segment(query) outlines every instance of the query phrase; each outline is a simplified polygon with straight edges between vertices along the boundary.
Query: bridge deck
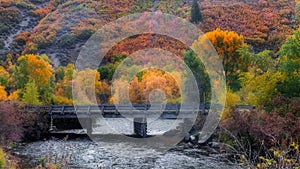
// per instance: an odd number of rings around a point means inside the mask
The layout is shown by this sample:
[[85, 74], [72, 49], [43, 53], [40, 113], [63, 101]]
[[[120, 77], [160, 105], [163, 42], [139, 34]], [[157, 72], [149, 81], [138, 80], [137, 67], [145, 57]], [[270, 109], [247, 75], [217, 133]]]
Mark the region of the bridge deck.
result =
[[195, 118], [199, 112], [204, 115], [206, 115], [211, 105], [207, 104], [182, 104], [184, 105], [176, 104], [155, 104], [149, 105], [151, 104], [127, 105], [113, 105], [103, 104], [101, 105], [81, 105], [69, 106], [63, 105], [41, 106], [29, 106], [28, 109], [31, 113], [32, 112], [46, 113], [54, 119], [67, 118], [65, 119], [80, 118], [95, 118], [99, 117], [110, 118], [158, 118], [158, 117], [167, 119], [186, 118]]

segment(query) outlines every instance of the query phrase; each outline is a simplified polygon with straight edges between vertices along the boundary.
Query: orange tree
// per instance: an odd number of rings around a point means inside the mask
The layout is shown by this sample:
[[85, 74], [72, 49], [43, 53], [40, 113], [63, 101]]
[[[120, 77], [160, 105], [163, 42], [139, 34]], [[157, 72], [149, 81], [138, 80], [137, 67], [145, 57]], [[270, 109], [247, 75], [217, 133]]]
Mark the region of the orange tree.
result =
[[165, 98], [167, 102], [171, 103], [180, 102], [181, 95], [178, 82], [179, 83], [183, 80], [179, 78], [177, 82], [173, 77], [176, 72], [172, 72], [173, 74], [168, 73], [160, 70], [153, 69], [149, 69], [149, 70], [138, 73], [136, 77], [133, 78], [129, 86], [129, 94], [130, 98], [133, 103], [149, 103], [151, 100], [150, 95], [154, 95], [152, 96], [157, 98], [151, 98], [155, 100], [160, 96], [158, 92], [153, 92], [156, 90], [160, 90], [164, 93], [166, 98]]
[[243, 36], [231, 31], [225, 31], [218, 29], [214, 30], [205, 34], [206, 36], [211, 42], [217, 51], [223, 64], [225, 73], [226, 75], [226, 81], [228, 86], [234, 91], [236, 91], [240, 89], [241, 85], [238, 79], [239, 77], [239, 73], [240, 71], [244, 71], [248, 67], [247, 66], [238, 52], [240, 48], [247, 48], [247, 46], [244, 42], [244, 38]]
[[7, 99], [7, 94], [4, 87], [0, 85], [0, 101], [6, 101]]

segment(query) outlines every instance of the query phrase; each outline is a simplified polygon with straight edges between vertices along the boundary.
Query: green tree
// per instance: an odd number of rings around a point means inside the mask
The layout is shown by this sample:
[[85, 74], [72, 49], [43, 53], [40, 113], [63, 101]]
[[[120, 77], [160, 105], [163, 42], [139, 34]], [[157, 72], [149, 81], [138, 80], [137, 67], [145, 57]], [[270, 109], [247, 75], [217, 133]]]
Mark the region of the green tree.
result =
[[287, 38], [286, 42], [283, 44], [279, 52], [279, 71], [283, 73], [285, 75], [285, 79], [282, 83], [278, 83], [277, 88], [282, 94], [289, 98], [295, 97], [299, 97], [300, 95], [300, 30], [298, 30], [294, 32], [294, 33], [291, 37]]
[[239, 54], [243, 60], [244, 62], [248, 67], [247, 69], [244, 69], [244, 71], [239, 73], [250, 72], [257, 75], [265, 73], [269, 71], [276, 71], [276, 64], [277, 64], [276, 60], [272, 58], [272, 52], [268, 50], [265, 50], [257, 54], [252, 53], [246, 48], [240, 48], [238, 52], [239, 52]]
[[200, 60], [192, 50], [191, 50], [184, 52], [184, 61], [186, 65], [190, 68], [197, 82], [199, 92], [200, 100], [203, 101], [206, 99], [206, 102], [209, 98], [211, 93], [210, 89], [211, 87], [209, 77], [206, 71], [205, 72], [205, 67]]
[[0, 66], [0, 85], [7, 87], [9, 86], [9, 82], [10, 76], [9, 72], [2, 66]]
[[22, 99], [26, 104], [31, 105], [37, 105], [41, 104], [40, 100], [39, 99], [39, 95], [37, 87], [34, 81], [32, 81], [28, 82], [25, 86], [25, 90], [23, 95], [23, 99]]
[[48, 104], [52, 104], [53, 103], [54, 93], [55, 84], [53, 78], [55, 77], [51, 76], [50, 79], [49, 83], [44, 86], [38, 90], [40, 95], [40, 99], [42, 103]]
[[280, 93], [276, 89], [276, 85], [281, 82], [284, 78], [281, 73], [276, 70], [276, 62], [271, 55], [271, 51], [266, 50], [257, 54], [250, 53], [247, 48], [240, 48], [239, 52], [244, 61], [248, 66], [247, 72], [240, 72], [239, 79], [241, 81], [242, 87], [238, 93], [245, 105], [246, 104], [255, 105], [260, 107], [264, 106], [271, 101], [271, 99], [278, 95]]
[[111, 64], [107, 64], [109, 65], [101, 66], [98, 68], [98, 71], [101, 75], [101, 80], [105, 80], [104, 79], [111, 81], [115, 70], [115, 67]]
[[98, 71], [101, 75], [101, 80], [106, 80], [111, 81], [113, 77], [115, 71], [118, 66], [127, 56], [128, 55], [113, 55], [112, 62], [112, 63], [104, 65], [105, 66], [100, 66], [98, 69]]
[[196, 24], [202, 21], [203, 19], [201, 12], [199, 8], [198, 2], [197, 0], [193, 0], [193, 2], [191, 10], [191, 20], [189, 20], [193, 23], [197, 23]]
[[57, 68], [56, 73], [57, 71], [56, 75], [57, 81], [55, 85], [55, 94], [61, 96], [61, 97], [65, 97], [67, 99], [72, 99], [72, 84], [73, 74], [76, 72], [74, 68], [74, 64], [69, 64], [65, 67], [61, 67]]

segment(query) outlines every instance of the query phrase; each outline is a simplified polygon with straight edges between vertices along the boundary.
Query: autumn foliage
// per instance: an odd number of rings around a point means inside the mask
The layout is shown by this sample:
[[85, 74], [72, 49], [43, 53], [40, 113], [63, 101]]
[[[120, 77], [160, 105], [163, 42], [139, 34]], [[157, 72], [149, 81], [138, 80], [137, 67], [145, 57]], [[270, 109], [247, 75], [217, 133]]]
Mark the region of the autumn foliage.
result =
[[20, 89], [19, 96], [20, 98], [27, 103], [32, 104], [39, 104], [41, 100], [46, 103], [51, 102], [52, 94], [53, 94], [52, 89], [51, 83], [53, 82], [53, 75], [54, 71], [51, 65], [50, 65], [48, 57], [45, 55], [39, 55], [30, 54], [19, 57], [18, 63], [14, 68], [13, 77], [16, 89]]
[[[37, 86], [41, 87], [49, 83], [50, 77], [52, 75], [53, 71], [52, 66], [46, 61], [41, 58], [37, 57], [34, 55], [30, 54], [27, 59], [26, 72], [29, 76], [29, 81], [35, 81], [36, 84], [37, 82]], [[21, 61], [21, 58], [20, 59]]]
[[[199, 88], [200, 99], [210, 103], [211, 88], [221, 86], [219, 81], [214, 81], [210, 84], [210, 78], [207, 74], [205, 65], [198, 59], [190, 48], [197, 47], [201, 49], [203, 36], [195, 35], [198, 39], [191, 47], [173, 38], [163, 35], [145, 33], [125, 38], [113, 46], [106, 55], [98, 69], [76, 70], [74, 63], [83, 45], [93, 34], [104, 25], [117, 19], [132, 13], [156, 10], [158, 14], [169, 13], [195, 22], [197, 27], [202, 30], [216, 50], [223, 64], [227, 87], [227, 96], [225, 109], [220, 127], [227, 130], [237, 139], [251, 148], [251, 153], [263, 146], [273, 148], [276, 144], [285, 147], [300, 139], [300, 106], [300, 30], [295, 30], [298, 26], [300, 19], [300, 7], [295, 4], [300, 1], [276, 0], [257, 0], [251, 1], [239, 0], [231, 1], [209, 0], [194, 1], [188, 0], [160, 0], [154, 8], [154, 0], [103, 0], [99, 1], [89, 0], [67, 0], [27, 1], [0, 0], [0, 7], [0, 125], [0, 142], [13, 141], [19, 140], [23, 135], [25, 119], [24, 107], [12, 101], [21, 101], [28, 105], [74, 104], [111, 103], [128, 103], [121, 100], [129, 95], [130, 103], [148, 103], [159, 102], [176, 103], [181, 102], [184, 95], [178, 86], [189, 83], [187, 76], [182, 76], [179, 64], [172, 65], [172, 58], [164, 67], [170, 72], [157, 69], [146, 69], [136, 73], [142, 66], [132, 66], [127, 70], [121, 70], [126, 75], [113, 80], [115, 72], [123, 61], [130, 55], [149, 48], [162, 49], [170, 52], [186, 63], [195, 77]], [[234, 108], [237, 104], [254, 105], [256, 110], [243, 111]], [[237, 142], [221, 132], [219, 139], [231, 145]], [[145, 65], [152, 59], [146, 58], [131, 60]], [[179, 28], [172, 25], [163, 29], [175, 29], [181, 37], [185, 35]], [[191, 12], [196, 15], [201, 10], [201, 18], [191, 16]], [[159, 62], [165, 57], [159, 56], [155, 63]], [[213, 63], [218, 62], [210, 57], [206, 58]], [[12, 39], [10, 47], [4, 47]], [[134, 74], [132, 78], [128, 80], [129, 74]], [[115, 91], [111, 91], [113, 86], [117, 87]], [[126, 27], [126, 23], [120, 26]], [[22, 27], [21, 32], [17, 29]]]
[[189, 49], [189, 47], [181, 42], [168, 36], [155, 34], [143, 34], [132, 37], [129, 37], [123, 40], [114, 46], [110, 49], [106, 56], [106, 59], [111, 62], [113, 58], [114, 55], [123, 55], [121, 54], [129, 55], [139, 50], [145, 49], [148, 48], [157, 48], [166, 50], [180, 56], [183, 56], [183, 52]]
[[24, 105], [17, 103], [13, 103], [0, 101], [0, 144], [3, 145], [8, 143], [11, 141], [18, 141], [22, 138], [25, 131], [25, 125], [29, 125], [33, 122], [29, 119], [33, 118], [27, 114]]
[[7, 99], [7, 92], [6, 92], [4, 87], [2, 86], [0, 86], [0, 101], [6, 101]]
[[278, 51], [281, 45], [284, 41], [287, 36], [293, 32], [295, 21], [292, 16], [296, 14], [294, 1], [264, 1], [249, 1], [245, 2], [241, 1], [231, 2], [224, 2], [221, 4], [217, 2], [211, 1], [204, 1], [200, 4], [205, 19], [204, 24], [200, 26], [204, 32], [212, 31], [217, 28], [225, 30], [233, 31], [244, 36], [246, 41], [253, 46], [255, 51], [262, 51], [266, 49]]
[[[175, 103], [176, 102], [181, 102], [180, 98], [181, 96], [178, 81], [177, 83], [171, 74], [157, 70], [149, 70], [144, 72], [140, 79], [140, 81], [138, 77], [134, 77], [134, 78], [131, 82], [129, 88], [129, 94], [132, 102], [135, 103], [150, 103], [150, 97], [151, 93], [155, 90], [160, 90], [164, 93], [165, 97], [166, 100], [160, 100], [160, 101], [171, 102]], [[158, 98], [161, 96], [155, 96], [155, 93], [153, 93], [154, 95], [152, 99]], [[157, 101], [159, 104], [159, 99]]]
[[239, 77], [239, 73], [246, 71], [247, 67], [247, 65], [243, 57], [242, 58], [239, 52], [239, 49], [243, 48], [247, 49], [248, 48], [245, 42], [244, 43], [244, 38], [243, 36], [231, 31], [224, 31], [220, 29], [216, 29], [215, 31], [209, 32], [205, 34], [205, 37], [199, 36], [199, 38], [193, 45], [196, 47], [201, 48], [203, 38], [207, 38], [212, 44], [218, 53], [220, 59], [221, 59], [223, 66], [225, 72], [227, 85], [229, 86], [231, 90], [235, 91], [239, 90], [240, 86]]

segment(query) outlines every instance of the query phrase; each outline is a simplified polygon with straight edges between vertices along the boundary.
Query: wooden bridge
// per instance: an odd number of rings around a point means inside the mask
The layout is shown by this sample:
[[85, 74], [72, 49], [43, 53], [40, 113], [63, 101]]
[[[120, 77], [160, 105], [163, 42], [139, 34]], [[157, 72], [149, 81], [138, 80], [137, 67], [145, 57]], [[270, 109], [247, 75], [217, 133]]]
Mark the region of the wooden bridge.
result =
[[[93, 119], [102, 118], [132, 118], [134, 122], [134, 133], [141, 137], [147, 137], [147, 118], [177, 119], [194, 119], [200, 116], [206, 116], [211, 106], [210, 104], [197, 104], [148, 104], [126, 105], [111, 105], [107, 104], [95, 105], [81, 105], [67, 106], [63, 105], [41, 106], [29, 106], [27, 111], [32, 112], [45, 113], [50, 122], [50, 130], [48, 131], [53, 131], [55, 127], [54, 128], [53, 119], [79, 119], [87, 122], [86, 130], [87, 128], [87, 134], [92, 134], [93, 126]], [[219, 105], [212, 105], [215, 106], [221, 106]]]

